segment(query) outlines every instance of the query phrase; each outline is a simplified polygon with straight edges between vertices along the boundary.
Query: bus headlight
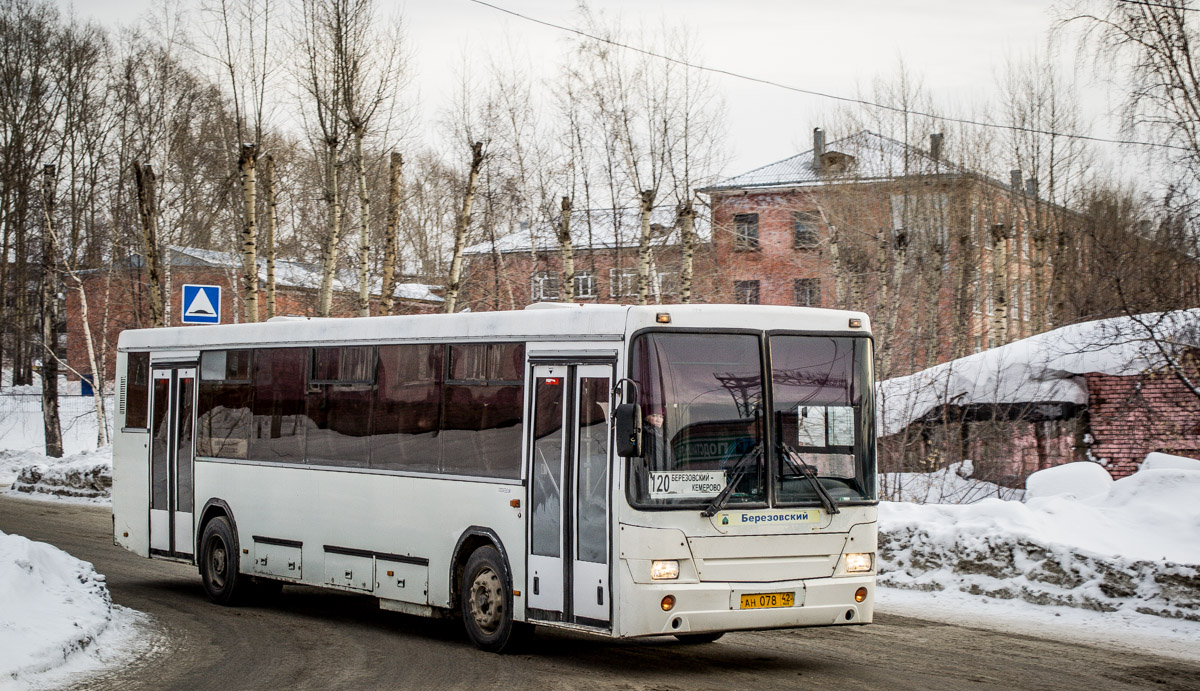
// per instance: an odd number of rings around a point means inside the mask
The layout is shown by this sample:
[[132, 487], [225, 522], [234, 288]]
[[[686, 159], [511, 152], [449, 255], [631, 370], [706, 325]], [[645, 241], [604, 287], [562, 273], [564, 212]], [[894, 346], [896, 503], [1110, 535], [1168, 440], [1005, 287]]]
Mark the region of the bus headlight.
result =
[[868, 572], [872, 569], [873, 554], [869, 553], [848, 553], [844, 555], [847, 573], [857, 573]]
[[679, 578], [679, 565], [677, 560], [654, 560], [651, 564], [651, 578], [654, 580], [670, 580]]

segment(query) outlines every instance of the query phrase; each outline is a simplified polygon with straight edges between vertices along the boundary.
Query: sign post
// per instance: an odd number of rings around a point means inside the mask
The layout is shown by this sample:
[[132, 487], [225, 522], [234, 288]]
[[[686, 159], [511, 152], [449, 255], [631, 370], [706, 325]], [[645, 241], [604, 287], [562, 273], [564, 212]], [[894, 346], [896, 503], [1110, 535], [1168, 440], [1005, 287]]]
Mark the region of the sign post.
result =
[[221, 304], [221, 286], [185, 284], [182, 287], [182, 307], [183, 311], [181, 320], [183, 324], [220, 324]]

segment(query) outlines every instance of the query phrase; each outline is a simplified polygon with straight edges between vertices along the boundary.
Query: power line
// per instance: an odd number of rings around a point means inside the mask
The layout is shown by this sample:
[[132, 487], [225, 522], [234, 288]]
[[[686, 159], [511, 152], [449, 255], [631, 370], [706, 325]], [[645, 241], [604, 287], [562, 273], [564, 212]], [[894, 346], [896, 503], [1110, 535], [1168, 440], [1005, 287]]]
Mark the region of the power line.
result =
[[[910, 115], [925, 117], [940, 121], [1026, 133], [1090, 141], [1101, 143], [1139, 146], [1192, 152], [1192, 148], [1171, 144], [1135, 140], [1113, 139], [1080, 134], [1072, 134], [1015, 125], [1000, 124], [906, 109], [859, 98], [843, 96], [794, 86], [717, 68], [691, 63], [684, 60], [591, 34], [578, 29], [535, 18], [482, 0], [467, 0], [471, 2], [524, 20], [683, 66], [689, 68], [773, 87], [807, 95]], [[1149, 4], [1138, 0], [1120, 0], [1137, 4]]]

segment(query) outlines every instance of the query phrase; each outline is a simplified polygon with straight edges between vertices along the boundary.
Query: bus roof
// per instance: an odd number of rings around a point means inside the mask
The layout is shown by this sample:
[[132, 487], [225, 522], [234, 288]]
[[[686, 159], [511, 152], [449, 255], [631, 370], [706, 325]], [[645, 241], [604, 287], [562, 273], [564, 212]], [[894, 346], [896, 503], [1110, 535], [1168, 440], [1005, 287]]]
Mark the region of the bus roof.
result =
[[[580, 305], [539, 303], [523, 310], [465, 313], [346, 318], [287, 318], [258, 323], [174, 327], [126, 330], [119, 335], [118, 350], [137, 350], [216, 348], [242, 345], [281, 346], [305, 343], [340, 343], [436, 340], [590, 340], [618, 340], [643, 328], [660, 327], [687, 329], [779, 329], [860, 335], [871, 333], [869, 318], [861, 312], [802, 307], [754, 305], [673, 304], [637, 306], [621, 305]], [[661, 314], [670, 315], [669, 326], [656, 320]], [[860, 320], [860, 327], [849, 326], [853, 319]]]

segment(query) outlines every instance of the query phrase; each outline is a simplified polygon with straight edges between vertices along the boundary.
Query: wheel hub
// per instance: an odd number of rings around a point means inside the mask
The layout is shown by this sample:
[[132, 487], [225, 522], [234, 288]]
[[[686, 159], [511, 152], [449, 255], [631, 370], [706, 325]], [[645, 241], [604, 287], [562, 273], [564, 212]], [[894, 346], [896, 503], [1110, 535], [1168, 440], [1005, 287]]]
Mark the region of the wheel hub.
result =
[[498, 629], [503, 617], [505, 604], [502, 583], [497, 574], [491, 568], [484, 568], [478, 572], [472, 584], [468, 599], [470, 612], [474, 621], [481, 631], [489, 634], [493, 633]]
[[209, 571], [212, 583], [215, 588], [219, 589], [224, 586], [228, 560], [227, 554], [223, 544], [218, 540], [211, 547], [209, 553]]

